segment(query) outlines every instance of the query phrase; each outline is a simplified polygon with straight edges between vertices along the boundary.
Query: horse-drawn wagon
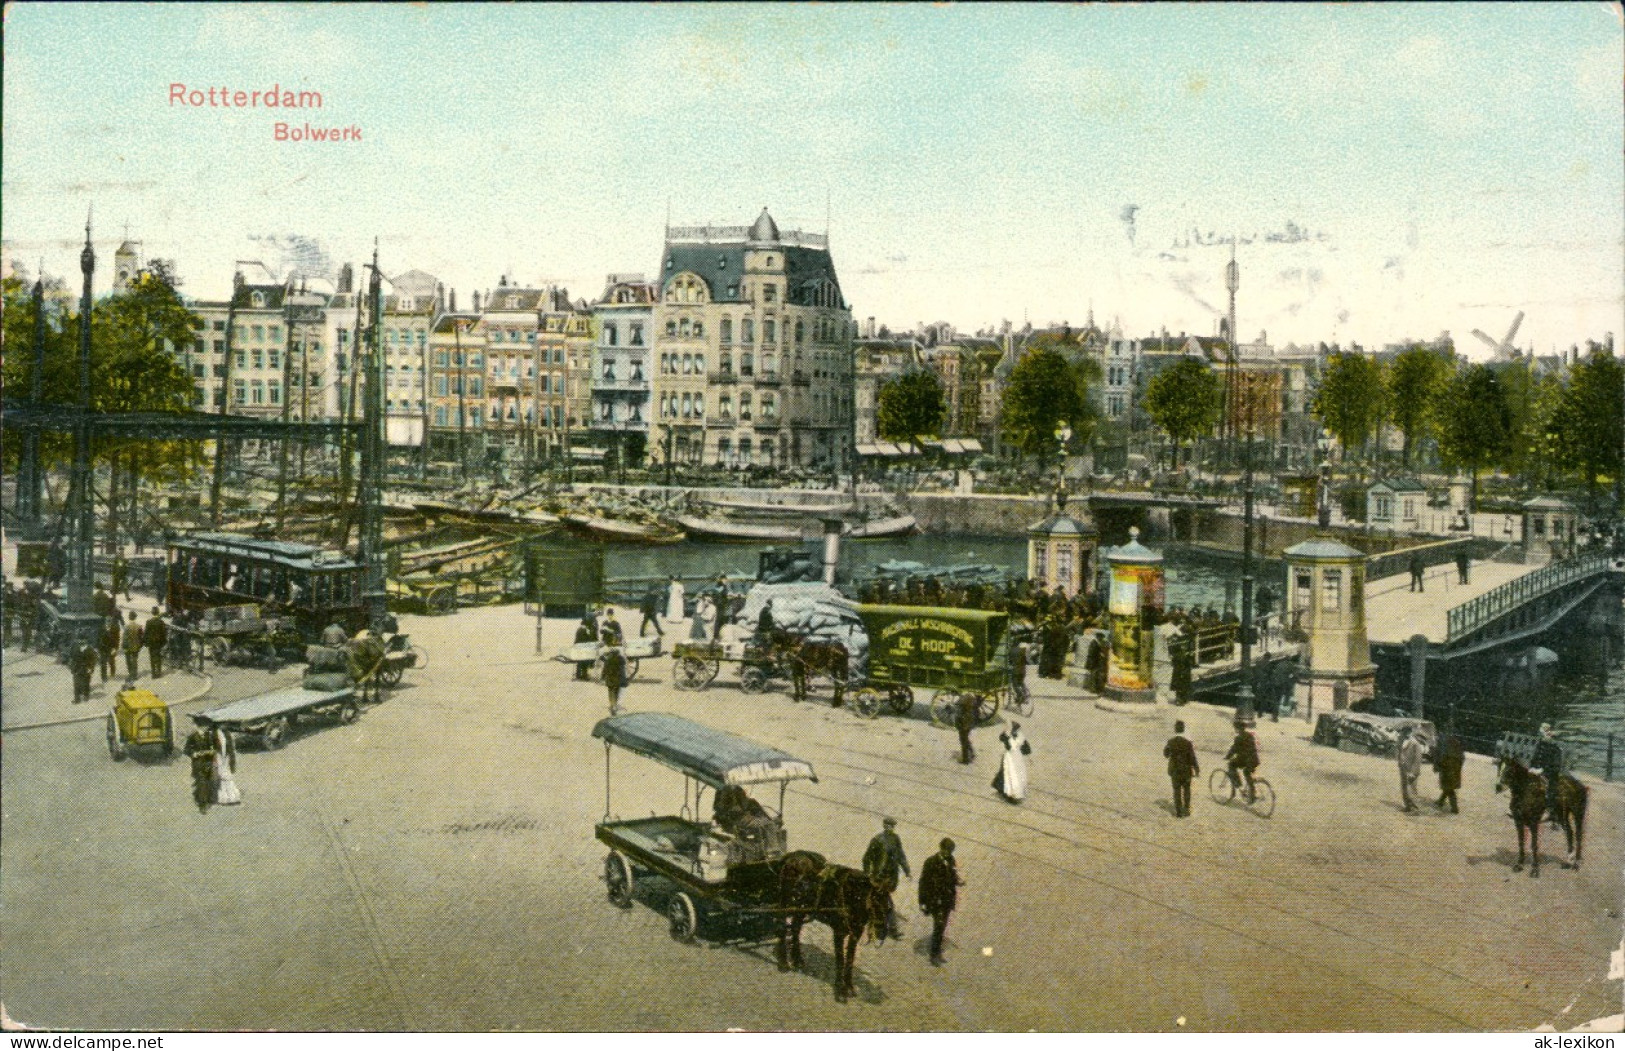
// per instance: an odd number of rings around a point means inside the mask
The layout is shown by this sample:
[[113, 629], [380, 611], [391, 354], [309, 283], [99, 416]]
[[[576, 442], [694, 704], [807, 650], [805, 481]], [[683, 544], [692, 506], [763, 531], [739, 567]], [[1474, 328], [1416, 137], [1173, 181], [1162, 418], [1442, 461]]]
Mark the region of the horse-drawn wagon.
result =
[[[705, 925], [719, 928], [753, 918], [770, 919], [777, 930], [779, 969], [800, 969], [800, 931], [808, 917], [831, 926], [835, 940], [835, 989], [838, 1000], [854, 992], [853, 965], [858, 939], [867, 930], [885, 940], [890, 906], [889, 889], [854, 868], [831, 864], [821, 855], [806, 850], [788, 851], [783, 816], [785, 792], [790, 781], [818, 780], [810, 763], [777, 749], [667, 713], [639, 712], [599, 720], [591, 733], [605, 742], [606, 805], [604, 818], [595, 825], [595, 838], [610, 848], [603, 865], [609, 901], [627, 909], [639, 898], [663, 908], [674, 939], [691, 942]], [[684, 799], [679, 813], [627, 819], [612, 815], [611, 755], [616, 746], [684, 774]], [[748, 795], [748, 787], [779, 785], [778, 810], [770, 810]], [[712, 822], [700, 821], [706, 788], [714, 790]]]
[[[640, 711], [598, 721], [591, 734], [605, 742], [606, 804], [605, 818], [596, 825], [595, 837], [610, 848], [603, 865], [609, 900], [620, 907], [631, 907], [636, 888], [652, 876], [660, 885], [672, 936], [682, 941], [692, 940], [707, 917], [754, 907], [770, 907], [778, 901], [778, 879], [771, 864], [784, 856], [788, 842], [782, 819], [785, 790], [792, 780], [817, 780], [811, 764], [779, 750], [669, 714]], [[611, 816], [610, 759], [613, 746], [654, 761], [684, 775], [684, 802], [678, 814], [624, 819]], [[779, 785], [779, 810], [771, 812], [746, 794], [749, 786]], [[714, 790], [715, 821], [699, 821], [706, 789]]]
[[1024, 695], [1025, 687], [1012, 677], [1008, 662], [1008, 613], [969, 609], [864, 604], [858, 607], [868, 639], [868, 674], [865, 684], [854, 692], [854, 705], [860, 713], [873, 719], [885, 709], [902, 716], [912, 710], [915, 688], [932, 690], [929, 705], [932, 719], [942, 725], [954, 725], [961, 696], [970, 695], [976, 699], [978, 724], [990, 723], [1002, 705], [1007, 705], [1014, 694]]
[[674, 668], [673, 681], [679, 689], [705, 689], [716, 679], [723, 665], [736, 665], [739, 669], [741, 688], [747, 692], [765, 692], [774, 678], [787, 679], [793, 675], [791, 647], [782, 640], [759, 642], [754, 637], [727, 643], [720, 640], [678, 642], [673, 649]]

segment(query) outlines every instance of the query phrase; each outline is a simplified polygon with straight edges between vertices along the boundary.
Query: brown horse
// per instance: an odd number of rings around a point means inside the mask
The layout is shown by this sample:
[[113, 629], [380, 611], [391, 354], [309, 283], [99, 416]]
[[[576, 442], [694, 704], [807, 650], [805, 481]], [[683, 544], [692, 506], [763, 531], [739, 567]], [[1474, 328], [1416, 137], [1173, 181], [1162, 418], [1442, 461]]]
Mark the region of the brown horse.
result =
[[779, 909], [783, 916], [778, 949], [779, 970], [801, 970], [800, 932], [808, 918], [828, 925], [833, 931], [835, 968], [834, 983], [836, 1000], [843, 1002], [854, 993], [854, 959], [859, 938], [867, 928], [872, 941], [877, 936], [884, 942], [891, 905], [889, 895], [863, 872], [848, 867], [828, 864], [825, 858], [808, 850], [787, 853], [781, 861]]
[[[1518, 831], [1519, 857], [1512, 871], [1521, 872], [1525, 857], [1525, 834], [1527, 830], [1531, 857], [1531, 877], [1538, 877], [1540, 866], [1539, 838], [1541, 819], [1546, 813], [1547, 784], [1544, 776], [1531, 771], [1515, 758], [1504, 756], [1498, 762], [1497, 792], [1509, 788], [1511, 795], [1509, 809]], [[1571, 775], [1560, 775], [1552, 818], [1565, 832], [1569, 856], [1560, 863], [1565, 868], [1578, 868], [1582, 859], [1585, 816], [1588, 806], [1589, 789]]]
[[841, 707], [848, 678], [850, 655], [844, 644], [838, 641], [813, 638], [802, 638], [794, 641], [789, 656], [794, 701], [806, 700], [808, 679], [822, 673], [830, 678], [833, 688], [833, 707]]

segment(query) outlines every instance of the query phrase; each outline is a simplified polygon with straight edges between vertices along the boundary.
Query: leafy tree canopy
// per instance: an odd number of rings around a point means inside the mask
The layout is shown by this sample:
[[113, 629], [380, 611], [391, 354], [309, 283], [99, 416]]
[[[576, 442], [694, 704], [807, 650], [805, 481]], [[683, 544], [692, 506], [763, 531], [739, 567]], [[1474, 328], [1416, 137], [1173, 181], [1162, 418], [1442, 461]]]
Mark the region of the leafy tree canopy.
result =
[[1387, 370], [1387, 399], [1392, 421], [1404, 435], [1403, 462], [1409, 468], [1413, 447], [1431, 432], [1435, 417], [1436, 403], [1452, 376], [1452, 363], [1445, 355], [1417, 344], [1403, 351], [1396, 357]]
[[1222, 409], [1222, 389], [1220, 380], [1208, 362], [1192, 357], [1186, 357], [1159, 372], [1147, 385], [1144, 400], [1144, 408], [1155, 424], [1174, 442], [1177, 456], [1178, 447], [1210, 433], [1220, 421]]
[[884, 383], [877, 396], [877, 428], [880, 438], [889, 441], [908, 441], [919, 435], [936, 435], [946, 411], [944, 394], [938, 376], [930, 369], [914, 368]]
[[1345, 454], [1363, 449], [1373, 435], [1383, 416], [1386, 401], [1382, 367], [1376, 360], [1357, 352], [1339, 352], [1330, 356], [1312, 404], [1313, 413], [1326, 430], [1337, 438]]
[[1055, 449], [1055, 433], [1063, 423], [1070, 425], [1075, 440], [1086, 440], [1092, 432], [1093, 420], [1077, 370], [1056, 350], [1044, 347], [1027, 351], [1013, 368], [1003, 396], [1001, 423], [1005, 440], [1025, 454], [1037, 454], [1044, 463]]

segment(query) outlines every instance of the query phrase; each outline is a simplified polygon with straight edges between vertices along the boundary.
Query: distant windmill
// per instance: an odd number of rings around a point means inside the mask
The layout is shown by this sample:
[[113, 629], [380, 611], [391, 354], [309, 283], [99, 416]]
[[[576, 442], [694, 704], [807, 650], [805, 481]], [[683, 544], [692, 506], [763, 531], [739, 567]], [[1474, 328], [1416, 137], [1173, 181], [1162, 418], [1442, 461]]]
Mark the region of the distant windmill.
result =
[[1510, 360], [1518, 357], [1519, 353], [1512, 342], [1524, 316], [1524, 311], [1519, 311], [1510, 326], [1505, 337], [1499, 343], [1479, 329], [1472, 330], [1472, 335], [1479, 339], [1492, 349], [1497, 360]]

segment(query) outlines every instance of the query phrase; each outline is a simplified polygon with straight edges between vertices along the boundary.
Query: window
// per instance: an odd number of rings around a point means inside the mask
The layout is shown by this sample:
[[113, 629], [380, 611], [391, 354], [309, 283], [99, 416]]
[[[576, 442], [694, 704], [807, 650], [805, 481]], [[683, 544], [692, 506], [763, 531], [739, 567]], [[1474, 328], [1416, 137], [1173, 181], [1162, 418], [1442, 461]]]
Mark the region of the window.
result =
[[258, 379], [252, 381], [250, 389], [251, 395], [251, 403], [257, 405], [264, 404], [264, 384]]
[[696, 337], [704, 337], [704, 323], [700, 320], [695, 320], [693, 327], [693, 335]]
[[557, 365], [561, 365], [565, 363], [565, 356], [563, 348], [555, 348], [553, 352], [553, 363]]
[[632, 372], [630, 378], [631, 382], [638, 383], [643, 382], [644, 378], [641, 366], [641, 360], [635, 360], [631, 362]]
[[693, 374], [693, 357], [689, 354], [683, 354], [681, 360], [681, 372], [685, 375]]
[[247, 367], [247, 353], [243, 350], [236, 350], [235, 355], [236, 359], [235, 363], [237, 368], [244, 369]]
[[775, 419], [776, 407], [774, 396], [769, 393], [764, 393], [762, 397], [761, 406], [761, 414], [764, 420], [771, 420]]
[[743, 318], [741, 324], [741, 341], [746, 344], [750, 344], [754, 342], [754, 319], [748, 318]]
[[281, 352], [275, 348], [269, 351], [269, 367], [272, 369], [281, 369]]
[[770, 318], [763, 321], [763, 342], [766, 344], [772, 344], [776, 342], [776, 322]]
[[268, 326], [268, 337], [271, 342], [280, 342], [281, 338], [280, 327], [276, 325]]
[[212, 322], [212, 330], [223, 332], [225, 329], [225, 322], [221, 320], [216, 320]]
[[447, 377], [443, 376], [436, 376], [435, 391], [438, 396], [445, 396], [448, 392], [448, 388]]
[[616, 324], [610, 323], [604, 326], [603, 331], [603, 344], [609, 346], [616, 346], [618, 341], [618, 336]]
[[731, 344], [733, 336], [733, 328], [732, 319], [724, 317], [721, 321], [719, 330], [720, 334], [719, 339], [722, 344]]
[[692, 331], [690, 319], [685, 317], [680, 320], [679, 325], [679, 335], [683, 337], [689, 337]]
[[436, 426], [447, 426], [447, 410], [445, 406], [436, 406], [434, 416], [434, 421]]
[[635, 322], [630, 324], [630, 345], [635, 346], [644, 346], [643, 324], [640, 322]]
[[681, 414], [684, 418], [688, 418], [692, 415], [693, 405], [692, 395], [688, 393], [684, 393], [681, 397]]
[[251, 302], [254, 307], [263, 307], [265, 304], [265, 297], [263, 293], [257, 291], [251, 294]]
[[740, 356], [740, 375], [746, 377], [750, 377], [754, 375], [754, 359], [751, 352], [745, 351]]
[[482, 380], [480, 376], [471, 376], [469, 379], [469, 393], [475, 396], [481, 396]]
[[603, 364], [602, 379], [605, 381], [613, 382], [616, 378], [615, 374], [614, 361], [606, 359]]
[[752, 400], [750, 392], [742, 391], [739, 397], [739, 417], [741, 421], [749, 421], [752, 417]]
[[776, 286], [770, 283], [763, 286], [763, 298], [765, 302], [774, 302], [776, 299]]
[[281, 389], [280, 382], [274, 380], [269, 382], [268, 386], [269, 392], [269, 403], [272, 405], [281, 405]]
[[205, 340], [201, 339], [197, 339], [194, 343], [194, 353], [202, 354], [206, 352]]
[[668, 337], [676, 337], [677, 333], [677, 323], [676, 319], [668, 319], [666, 327], [666, 333]]
[[205, 377], [205, 366], [201, 364], [193, 364], [193, 376], [200, 379]]
[[1328, 612], [1336, 612], [1340, 610], [1342, 585], [1341, 570], [1335, 569], [1328, 569], [1323, 571], [1322, 590], [1322, 610]]
[[213, 340], [213, 352], [217, 354], [224, 354], [224, 340]]

